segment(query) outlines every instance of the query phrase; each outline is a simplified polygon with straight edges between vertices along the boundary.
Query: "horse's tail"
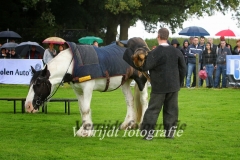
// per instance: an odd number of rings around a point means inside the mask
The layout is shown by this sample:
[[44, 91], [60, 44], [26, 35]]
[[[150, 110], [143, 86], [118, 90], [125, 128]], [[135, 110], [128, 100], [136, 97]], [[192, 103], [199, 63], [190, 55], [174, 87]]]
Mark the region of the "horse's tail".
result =
[[148, 90], [147, 83], [146, 83], [144, 88], [143, 91], [140, 91], [137, 84], [135, 84], [134, 89], [134, 108], [136, 108], [136, 119], [138, 123], [141, 123], [143, 118], [143, 116], [148, 105]]

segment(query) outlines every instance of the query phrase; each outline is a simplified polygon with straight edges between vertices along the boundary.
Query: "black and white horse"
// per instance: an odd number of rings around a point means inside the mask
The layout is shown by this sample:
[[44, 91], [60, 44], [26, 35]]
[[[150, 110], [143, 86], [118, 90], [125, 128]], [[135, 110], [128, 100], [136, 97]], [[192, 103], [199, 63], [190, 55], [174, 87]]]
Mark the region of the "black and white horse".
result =
[[[105, 77], [95, 79], [91, 79], [80, 83], [69, 82], [74, 91], [76, 95], [78, 100], [80, 113], [81, 113], [82, 125], [77, 132], [77, 136], [87, 136], [91, 135], [93, 124], [91, 114], [91, 110], [90, 106], [92, 97], [92, 91], [104, 91], [106, 88], [106, 83], [109, 82], [108, 86], [107, 91], [111, 91], [117, 88], [122, 84], [121, 88], [126, 100], [127, 108], [127, 113], [124, 122], [121, 124], [120, 129], [125, 129], [130, 127], [134, 127], [138, 121], [141, 123], [143, 116], [148, 105], [148, 101], [147, 82], [144, 86], [140, 92], [138, 85], [135, 85], [134, 96], [131, 91], [130, 84], [132, 80], [131, 76], [122, 83], [123, 75], [117, 75], [119, 76], [109, 77], [108, 81]], [[32, 113], [38, 112], [39, 108], [44, 102], [48, 100], [56, 89], [62, 82], [64, 76], [68, 75], [72, 75], [74, 67], [72, 59], [73, 59], [73, 55], [70, 48], [68, 48], [61, 52], [45, 66], [43, 70], [37, 71], [32, 68], [33, 75], [28, 93], [25, 104], [26, 111]]]

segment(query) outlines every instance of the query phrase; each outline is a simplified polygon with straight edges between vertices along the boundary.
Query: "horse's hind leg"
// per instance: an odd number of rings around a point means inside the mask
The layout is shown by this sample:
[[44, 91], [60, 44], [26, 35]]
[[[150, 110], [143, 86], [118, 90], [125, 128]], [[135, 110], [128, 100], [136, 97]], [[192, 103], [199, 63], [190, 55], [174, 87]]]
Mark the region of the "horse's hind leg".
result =
[[120, 129], [132, 129], [136, 127], [136, 115], [134, 109], [134, 99], [131, 91], [130, 84], [132, 80], [130, 79], [131, 80], [127, 80], [122, 86], [122, 91], [125, 97], [126, 102], [127, 106], [127, 112], [124, 122], [121, 124]]

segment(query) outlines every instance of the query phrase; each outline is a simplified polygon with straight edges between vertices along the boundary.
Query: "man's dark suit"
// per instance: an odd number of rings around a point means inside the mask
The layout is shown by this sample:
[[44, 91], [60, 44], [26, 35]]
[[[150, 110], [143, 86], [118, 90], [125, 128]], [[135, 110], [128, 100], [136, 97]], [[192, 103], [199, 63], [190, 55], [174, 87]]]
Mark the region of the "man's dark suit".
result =
[[[150, 52], [149, 52], [145, 62], [141, 69], [135, 67], [132, 61], [131, 56], [133, 55], [133, 51], [131, 49], [127, 49], [124, 54], [124, 60], [132, 66], [138, 70], [147, 71], [149, 70], [150, 74], [152, 90], [151, 91], [151, 95], [148, 108], [145, 113], [141, 127], [141, 130], [148, 130], [146, 131], [154, 130], [159, 114], [163, 105], [163, 122], [164, 128], [167, 132], [171, 127], [176, 126], [178, 119], [178, 92], [180, 89], [180, 84], [184, 83], [184, 79], [186, 72], [186, 67], [184, 58], [181, 51], [171, 46], [164, 45], [164, 46], [161, 45], [156, 48]], [[168, 131], [165, 137], [173, 137], [172, 133], [168, 134]]]

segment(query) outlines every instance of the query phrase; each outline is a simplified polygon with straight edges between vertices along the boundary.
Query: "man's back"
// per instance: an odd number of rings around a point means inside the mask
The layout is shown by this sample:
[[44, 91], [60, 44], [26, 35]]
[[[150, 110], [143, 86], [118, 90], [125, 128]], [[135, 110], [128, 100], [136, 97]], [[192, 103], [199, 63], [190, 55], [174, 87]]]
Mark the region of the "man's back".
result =
[[151, 79], [152, 91], [154, 93], [166, 93], [175, 92], [179, 90], [180, 88], [180, 83], [183, 83], [184, 78], [186, 71], [186, 67], [184, 58], [181, 52], [177, 49], [172, 46], [164, 46], [160, 45], [155, 49], [148, 54], [145, 64], [143, 67], [143, 70], [149, 70]]

